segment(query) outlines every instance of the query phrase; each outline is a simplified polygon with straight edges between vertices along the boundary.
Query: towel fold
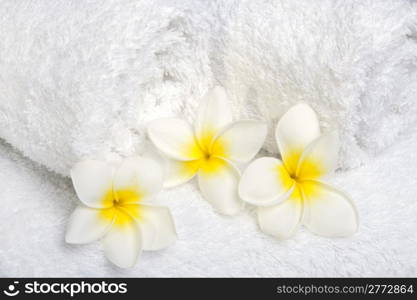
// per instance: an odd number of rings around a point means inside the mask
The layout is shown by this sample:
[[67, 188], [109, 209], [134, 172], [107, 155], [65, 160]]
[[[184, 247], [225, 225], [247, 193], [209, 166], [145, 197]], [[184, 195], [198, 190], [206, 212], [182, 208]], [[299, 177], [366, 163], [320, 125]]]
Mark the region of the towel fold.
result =
[[266, 119], [271, 129], [264, 149], [273, 153], [277, 152], [273, 137], [274, 124], [293, 103], [306, 101], [317, 111], [325, 129], [339, 129], [342, 137], [342, 152], [340, 165], [345, 168], [357, 166], [394, 143], [400, 134], [417, 124], [417, 41], [417, 6], [406, 0], [327, 0], [316, 2], [305, 0], [259, 1], [194, 0], [178, 1], [103, 1], [95, 0], [87, 2], [57, 0], [41, 1], [0, 1], [0, 132], [0, 136], [33, 160], [60, 174], [67, 175], [71, 166], [81, 158], [103, 156], [112, 153], [129, 156], [146, 148], [145, 127], [149, 120], [164, 116], [182, 116], [192, 121], [195, 108], [204, 93], [215, 84], [222, 84], [229, 93], [236, 115]]
[[205, 51], [195, 52], [200, 46], [200, 39], [182, 11], [165, 1], [136, 1], [132, 0], [102, 1], [93, 0], [88, 2], [59, 0], [45, 1], [0, 1], [0, 8], [0, 71], [0, 136], [33, 160], [63, 175], [68, 175], [72, 165], [82, 158], [113, 153], [129, 156], [144, 149], [145, 123], [156, 117], [183, 113], [193, 95], [200, 95], [206, 90], [211, 78]]

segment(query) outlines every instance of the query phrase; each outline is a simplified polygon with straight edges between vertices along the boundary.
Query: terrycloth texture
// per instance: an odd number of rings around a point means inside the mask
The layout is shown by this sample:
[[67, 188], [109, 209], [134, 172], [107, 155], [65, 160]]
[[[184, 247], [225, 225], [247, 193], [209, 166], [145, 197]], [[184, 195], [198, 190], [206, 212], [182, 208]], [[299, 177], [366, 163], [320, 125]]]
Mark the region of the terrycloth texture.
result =
[[249, 210], [244, 214], [236, 217], [225, 217], [214, 213], [210, 205], [202, 199], [197, 190], [196, 182], [189, 183], [179, 188], [163, 191], [157, 198], [170, 207], [176, 223], [179, 238], [175, 245], [162, 251], [144, 252], [139, 263], [131, 270], [122, 270], [112, 266], [105, 258], [98, 242], [88, 245], [66, 245], [64, 241], [65, 226], [70, 214], [78, 202], [68, 179], [59, 177], [28, 161], [8, 147], [0, 144], [0, 198], [2, 202], [0, 213], [0, 276], [174, 276], [417, 276], [417, 256], [415, 252], [417, 241], [417, 180], [409, 174], [417, 174], [417, 130], [403, 137], [393, 146], [361, 168], [339, 174], [334, 178], [333, 183], [349, 192], [357, 204], [360, 215], [360, 232], [348, 239], [328, 239], [316, 236], [303, 229], [292, 240], [278, 241], [262, 233], [258, 228], [254, 212]]
[[271, 128], [266, 150], [277, 153], [272, 136], [273, 125], [289, 106], [300, 101], [309, 102], [318, 113], [325, 127], [339, 128], [342, 136], [342, 167], [355, 167], [394, 142], [398, 135], [417, 122], [417, 42], [412, 37], [417, 28], [417, 7], [406, 0], [365, 0], [349, 1], [339, 0], [311, 1], [307, 0], [259, 1], [194, 0], [178, 1], [88, 1], [5, 1], [0, 1], [0, 71], [0, 136], [32, 159], [63, 175], [67, 175], [71, 166], [81, 158], [103, 156], [110, 152], [127, 155], [142, 151], [145, 144], [144, 128], [147, 121], [161, 116], [180, 115], [192, 120], [196, 105], [202, 94], [217, 82], [225, 86], [232, 99], [236, 114], [268, 120]]
[[209, 85], [211, 73], [204, 43], [199, 41], [198, 26], [190, 26], [182, 11], [174, 7], [169, 7], [161, 1], [114, 0], [108, 1], [83, 1], [51, 0], [47, 1], [0, 1], [0, 70], [0, 136], [16, 147], [33, 160], [40, 163], [61, 174], [68, 175], [72, 165], [84, 157], [105, 155], [111, 151], [125, 156], [143, 150], [145, 134], [144, 124], [148, 121], [161, 116], [186, 112], [185, 104], [194, 93], [202, 94], [201, 89]]
[[[325, 127], [338, 128], [342, 137], [341, 166], [346, 167], [357, 166], [395, 141], [399, 134], [417, 123], [417, 41], [409, 37], [417, 30], [417, 6], [405, 1], [370, 0], [350, 1], [253, 1], [234, 1], [222, 19], [225, 25], [221, 27], [221, 34], [216, 34], [216, 50], [212, 59], [221, 58], [220, 67], [214, 76], [223, 78], [222, 82], [242, 110], [251, 107], [250, 112], [270, 121], [270, 137], [267, 142], [268, 151], [276, 152], [273, 131], [276, 122], [289, 107], [300, 101], [306, 101], [317, 111]], [[224, 7], [218, 7], [218, 12], [224, 12]]]
[[[153, 1], [0, 1], [0, 136], [18, 150], [2, 143], [0, 147], [0, 198], [3, 205], [0, 211], [0, 276], [363, 276], [417, 276], [417, 257], [414, 250], [417, 243], [417, 165], [416, 98], [417, 70], [417, 7], [406, 0], [240, 1], [215, 0]], [[160, 193], [159, 200], [172, 208], [180, 240], [174, 246], [162, 251], [144, 253], [140, 262], [133, 270], [123, 271], [112, 266], [106, 261], [98, 243], [77, 246], [64, 244], [65, 224], [77, 201], [69, 179], [48, 171], [44, 166], [65, 176], [74, 162], [86, 156], [104, 156], [110, 152], [127, 155], [142, 151], [146, 146], [144, 127], [147, 121], [160, 116], [181, 115], [191, 120], [201, 95], [217, 82], [225, 86], [231, 97], [236, 114], [265, 119], [272, 125], [292, 103], [308, 101], [317, 111], [324, 128], [338, 128], [342, 134], [342, 167], [348, 168], [367, 162], [362, 167], [339, 173], [333, 183], [350, 193], [357, 204], [361, 221], [359, 234], [347, 239], [324, 239], [302, 230], [290, 241], [277, 241], [259, 231], [254, 212], [250, 209], [241, 216], [229, 218], [216, 214], [200, 196], [194, 183]], [[277, 152], [270, 136], [265, 151]]]

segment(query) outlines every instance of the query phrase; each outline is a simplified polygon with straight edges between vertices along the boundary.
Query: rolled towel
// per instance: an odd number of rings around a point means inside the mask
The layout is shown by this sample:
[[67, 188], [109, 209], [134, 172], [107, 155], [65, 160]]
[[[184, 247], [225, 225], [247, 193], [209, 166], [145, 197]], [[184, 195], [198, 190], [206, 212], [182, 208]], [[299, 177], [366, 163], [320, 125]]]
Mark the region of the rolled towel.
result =
[[327, 0], [319, 1], [297, 0], [265, 1], [190, 0], [178, 1], [66, 1], [62, 0], [30, 1], [0, 1], [0, 40], [0, 136], [32, 159], [63, 175], [67, 175], [72, 164], [83, 158], [114, 153], [127, 156], [144, 150], [146, 143], [145, 128], [148, 121], [163, 116], [181, 115], [190, 120], [202, 95], [215, 84], [223, 85], [231, 98], [236, 115], [266, 119], [271, 127], [265, 148], [269, 152], [277, 152], [273, 137], [274, 124], [291, 105], [301, 101], [308, 102], [317, 112], [325, 129], [340, 129], [342, 145], [341, 166], [345, 168], [357, 166], [395, 142], [401, 133], [417, 123], [417, 41], [417, 7], [408, 0]]
[[0, 1], [0, 137], [20, 150], [31, 159], [63, 175], [68, 175], [72, 165], [82, 158], [106, 155], [110, 153], [129, 155], [142, 151], [145, 146], [145, 128], [147, 121], [157, 117], [184, 113], [193, 106], [189, 104], [196, 94], [199, 98], [206, 90], [212, 79], [206, 51], [198, 51], [203, 38], [194, 32], [199, 26], [191, 26], [183, 12], [166, 1], [113, 0], [107, 1], [70, 1], [62, 0], [32, 1]]
[[417, 123], [417, 3], [404, 0], [333, 0], [315, 1], [305, 0], [249, 1], [224, 1], [223, 7], [216, 7], [220, 20], [215, 23], [223, 24], [214, 35], [214, 50], [212, 54], [215, 75], [227, 89], [242, 114], [259, 116], [269, 121], [270, 127], [266, 148], [270, 152], [278, 152], [273, 135], [276, 122], [290, 106], [298, 102], [308, 102], [317, 112], [325, 128], [340, 129], [342, 145], [340, 166], [347, 168], [360, 165], [395, 142], [401, 134]]

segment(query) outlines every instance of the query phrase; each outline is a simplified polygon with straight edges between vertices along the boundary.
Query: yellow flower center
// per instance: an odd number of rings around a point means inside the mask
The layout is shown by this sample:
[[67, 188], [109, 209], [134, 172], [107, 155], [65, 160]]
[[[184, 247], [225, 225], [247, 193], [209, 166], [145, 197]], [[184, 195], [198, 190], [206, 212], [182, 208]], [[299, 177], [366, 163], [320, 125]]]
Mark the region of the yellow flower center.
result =
[[194, 157], [197, 159], [187, 162], [185, 162], [183, 172], [186, 174], [190, 173], [194, 173], [199, 170], [203, 172], [208, 175], [211, 174], [216, 173], [224, 167], [226, 163], [222, 158], [227, 158], [226, 146], [226, 142], [220, 138], [216, 139], [213, 143], [214, 134], [210, 131], [206, 131], [201, 138], [193, 141], [190, 145], [186, 147], [186, 152], [189, 157]]
[[313, 184], [310, 180], [318, 179], [324, 173], [319, 160], [310, 157], [306, 158], [299, 165], [299, 161], [301, 157], [302, 151], [294, 151], [283, 157], [284, 164], [278, 166], [279, 180], [286, 190], [289, 190], [294, 184], [295, 186], [293, 192], [289, 198], [296, 201], [301, 201], [312, 198], [319, 193], [318, 185]]
[[105, 196], [103, 198], [102, 202], [104, 206], [109, 207], [100, 210], [100, 217], [107, 221], [112, 221], [114, 218], [114, 225], [121, 226], [133, 223], [135, 219], [140, 220], [142, 216], [141, 206], [137, 203], [141, 200], [142, 196], [139, 191], [135, 188], [128, 188], [117, 190], [109, 189]]

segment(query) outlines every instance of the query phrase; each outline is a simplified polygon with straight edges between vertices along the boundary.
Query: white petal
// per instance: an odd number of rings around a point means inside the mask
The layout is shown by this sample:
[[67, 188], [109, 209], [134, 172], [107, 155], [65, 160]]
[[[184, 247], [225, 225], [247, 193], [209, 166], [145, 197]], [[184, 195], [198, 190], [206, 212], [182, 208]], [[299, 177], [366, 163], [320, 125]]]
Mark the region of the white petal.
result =
[[199, 149], [192, 129], [189, 124], [182, 120], [174, 118], [166, 118], [164, 119], [160, 119], [150, 122], [148, 126], [148, 136], [156, 147], [163, 153], [169, 157], [178, 160], [187, 161], [197, 159], [201, 157], [201, 152], [197, 150]]
[[238, 162], [248, 162], [258, 153], [264, 142], [267, 132], [267, 125], [262, 122], [250, 120], [243, 120], [231, 124], [227, 127], [225, 129], [214, 142], [212, 149], [213, 156], [214, 155]]
[[168, 188], [180, 185], [188, 181], [195, 176], [198, 170], [199, 166], [199, 161], [196, 160], [192, 161], [180, 161], [169, 159], [167, 159], [166, 168], [166, 175], [164, 183], [164, 188]]
[[302, 202], [298, 199], [291, 198], [277, 205], [269, 207], [258, 207], [258, 220], [260, 227], [262, 231], [275, 237], [281, 239], [286, 239], [292, 237], [295, 233], [299, 227], [302, 215]]
[[275, 205], [276, 204], [287, 199], [293, 191], [295, 184], [294, 180], [290, 177], [283, 164], [280, 160], [270, 157], [265, 157], [256, 160], [249, 165], [242, 175], [239, 185], [239, 196], [245, 201], [254, 205], [261, 206]]
[[118, 226], [114, 225], [106, 235], [102, 241], [104, 249], [105, 255], [110, 261], [116, 265], [121, 268], [129, 268], [135, 265], [142, 250], [142, 239], [140, 229], [138, 224], [132, 220], [129, 224], [125, 224], [122, 226]]
[[87, 160], [77, 163], [71, 170], [71, 176], [74, 187], [81, 202], [90, 207], [97, 208], [109, 207], [112, 203], [112, 188], [114, 169], [111, 165], [101, 161], [91, 160]]
[[176, 241], [177, 237], [174, 221], [168, 208], [156, 206], [143, 205], [141, 206], [142, 216], [138, 222], [141, 230], [143, 245], [143, 250], [157, 250], [165, 248], [171, 245]]
[[68, 223], [67, 228], [65, 239], [67, 243], [76, 244], [80, 244], [89, 243], [99, 239], [104, 236], [109, 229], [112, 223], [112, 219], [100, 218], [100, 209], [95, 209], [84, 206], [78, 206], [74, 211], [71, 216]]
[[305, 205], [304, 209], [303, 224], [311, 231], [316, 234], [328, 237], [343, 237], [351, 235], [357, 231], [358, 225], [358, 218], [355, 206], [348, 196], [335, 188], [323, 183], [310, 181], [306, 182], [303, 182], [304, 200]]
[[332, 172], [336, 169], [338, 161], [339, 143], [339, 139], [338, 135], [336, 131], [329, 133], [321, 136], [309, 145], [303, 153], [300, 159], [297, 172], [297, 176], [302, 179], [314, 179], [323, 176]]
[[295, 173], [299, 158], [306, 147], [313, 141], [320, 136], [320, 131], [319, 122], [316, 114], [308, 104], [298, 104], [289, 109], [281, 118], [277, 125], [275, 134], [278, 146], [284, 163], [290, 172]]
[[202, 194], [205, 199], [210, 202], [217, 212], [227, 215], [234, 215], [240, 212], [243, 207], [243, 203], [239, 197], [238, 192], [238, 183], [240, 175], [236, 168], [234, 168], [231, 164], [220, 159], [213, 159], [216, 166], [205, 169], [203, 166], [199, 171], [198, 176], [199, 186]]
[[137, 199], [123, 199], [125, 203], [136, 203], [140, 201], [151, 201], [154, 196], [162, 189], [164, 177], [163, 165], [154, 159], [139, 156], [125, 159], [116, 171], [114, 178], [114, 191], [116, 195], [130, 190], [132, 193], [136, 193], [140, 197]]
[[196, 125], [196, 135], [198, 140], [202, 140], [207, 139], [208, 134], [212, 139], [227, 125], [232, 122], [232, 112], [230, 103], [227, 95], [225, 89], [219, 86], [216, 86], [204, 96], [200, 104], [198, 112], [195, 127]]

